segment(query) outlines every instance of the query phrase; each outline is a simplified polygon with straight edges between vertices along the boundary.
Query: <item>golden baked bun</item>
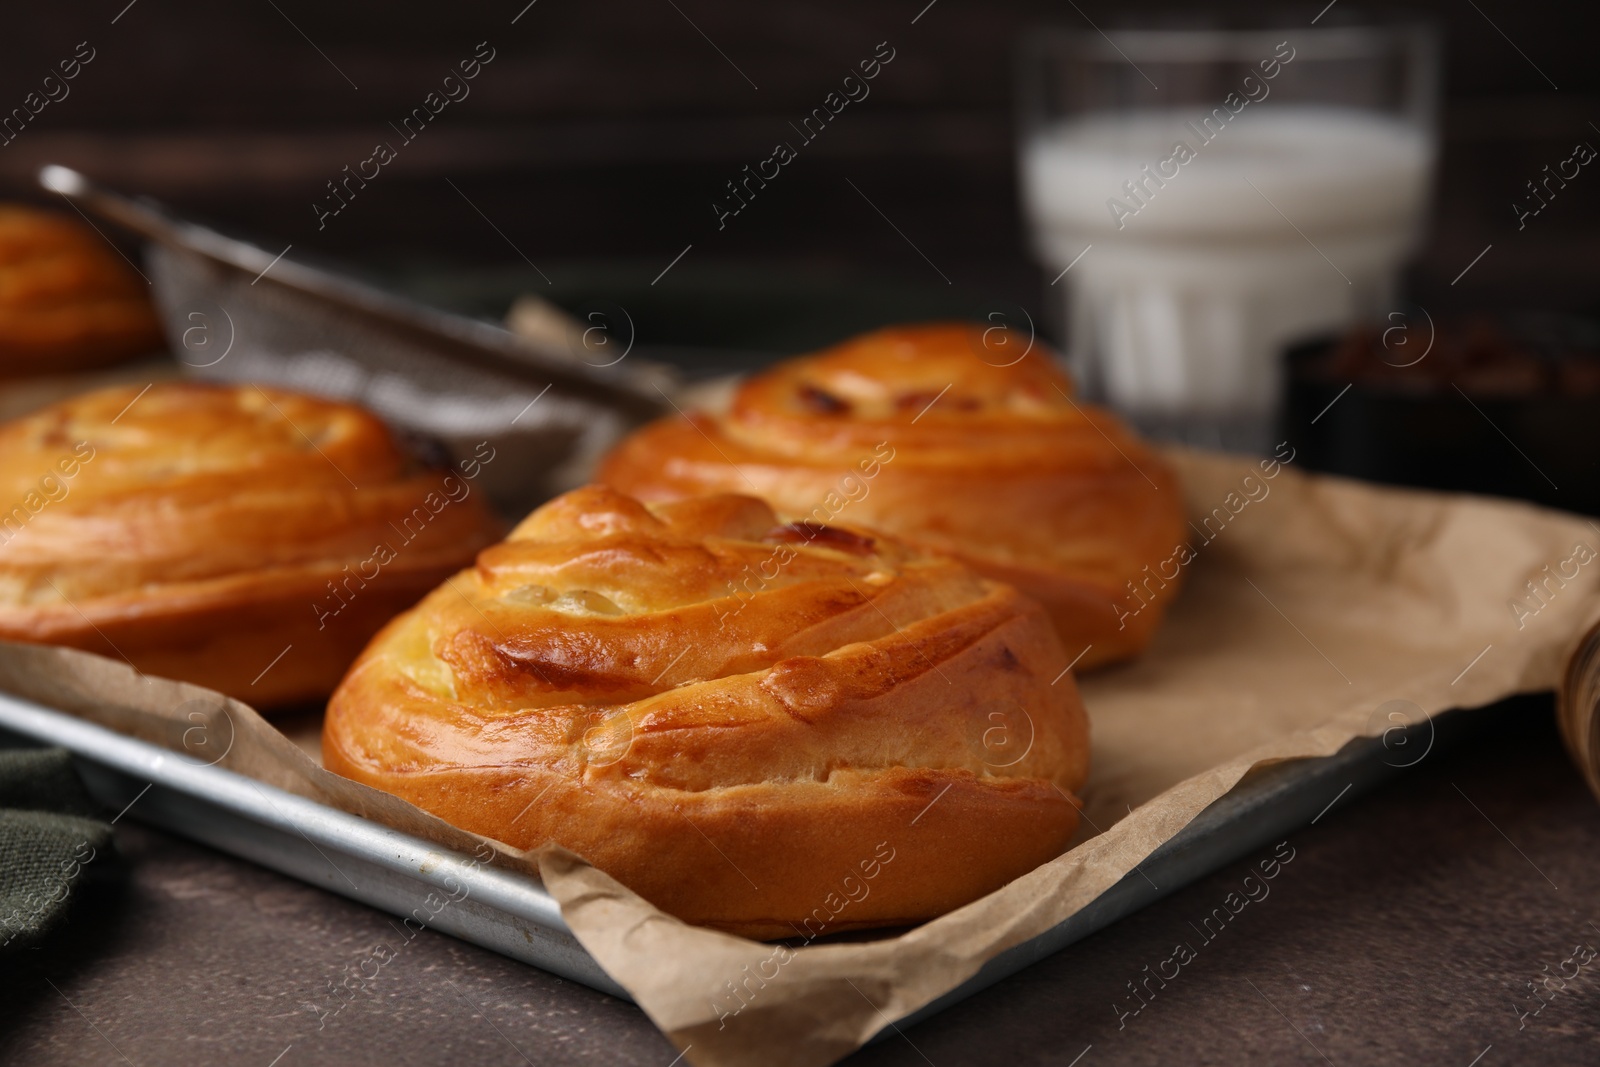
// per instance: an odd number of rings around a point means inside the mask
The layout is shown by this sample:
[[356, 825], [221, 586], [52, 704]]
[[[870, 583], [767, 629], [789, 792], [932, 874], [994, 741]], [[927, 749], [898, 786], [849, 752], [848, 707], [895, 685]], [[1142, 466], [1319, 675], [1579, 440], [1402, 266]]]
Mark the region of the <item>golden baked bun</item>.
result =
[[0, 377], [61, 373], [104, 366], [161, 349], [165, 343], [147, 284], [98, 233], [66, 216], [15, 205], [0, 205]]
[[327, 708], [322, 749], [328, 769], [407, 799], [454, 824], [523, 849], [554, 841], [575, 851], [661, 908], [686, 920], [750, 936], [811, 936], [845, 929], [918, 922], [971, 901], [1059, 854], [1073, 832], [1088, 755], [1087, 724], [1063, 651], [1038, 605], [944, 557], [926, 557], [887, 538], [838, 527], [783, 523], [756, 498], [720, 495], [648, 507], [611, 489], [587, 486], [535, 510], [508, 538], [384, 629], [352, 668]]
[[494, 540], [501, 529], [464, 473], [429, 468], [408, 454], [374, 416], [357, 407], [262, 387], [161, 383], [92, 392], [0, 426], [0, 638], [76, 647], [127, 660], [142, 672], [204, 684], [261, 707], [325, 697], [377, 629]]
[[1040, 346], [1020, 359], [1027, 340], [960, 323], [881, 329], [811, 356], [784, 361], [742, 383], [726, 414], [695, 413], [656, 421], [627, 438], [603, 461], [596, 479], [649, 502], [724, 490], [755, 493], [785, 515], [873, 527], [929, 550], [951, 554], [990, 578], [1012, 583], [1044, 604], [1069, 654], [1084, 668], [1127, 658], [1144, 649], [1180, 581], [1155, 570], [1185, 539], [1185, 512], [1175, 474], [1110, 413], [1075, 401], [1070, 380]]

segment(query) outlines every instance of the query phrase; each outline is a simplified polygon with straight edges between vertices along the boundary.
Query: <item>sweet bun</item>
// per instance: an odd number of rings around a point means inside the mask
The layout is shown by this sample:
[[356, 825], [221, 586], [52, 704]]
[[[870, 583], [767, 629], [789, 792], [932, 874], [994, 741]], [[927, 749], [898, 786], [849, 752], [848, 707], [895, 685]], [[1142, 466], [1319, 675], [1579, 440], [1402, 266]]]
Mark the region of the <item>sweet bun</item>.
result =
[[15, 205], [0, 205], [0, 377], [62, 373], [99, 367], [159, 350], [165, 343], [146, 283], [100, 235], [66, 216]]
[[1109, 413], [1075, 400], [1070, 380], [1039, 345], [1025, 355], [1026, 339], [958, 323], [885, 329], [811, 356], [782, 362], [742, 383], [725, 414], [698, 413], [656, 421], [623, 441], [601, 464], [598, 480], [651, 502], [722, 490], [755, 493], [784, 514], [877, 528], [923, 548], [955, 556], [989, 578], [1012, 583], [1044, 604], [1067, 650], [1083, 668], [1127, 658], [1145, 647], [1180, 581], [1176, 568], [1165, 577], [1148, 568], [1170, 557], [1184, 537], [1186, 517], [1175, 475], [1166, 463]]
[[411, 456], [374, 416], [356, 407], [262, 387], [162, 383], [92, 392], [0, 426], [0, 638], [71, 646], [125, 659], [142, 672], [204, 684], [261, 707], [325, 697], [372, 634], [497, 537], [501, 529], [464, 473], [430, 468]]
[[1088, 754], [1086, 719], [1061, 647], [1037, 604], [945, 557], [927, 557], [888, 538], [839, 527], [782, 522], [756, 498], [721, 495], [648, 506], [608, 488], [585, 487], [555, 499], [376, 637], [329, 702], [322, 742], [327, 768], [406, 799], [454, 824], [524, 849], [552, 840], [579, 853], [661, 908], [686, 920], [750, 936], [802, 936], [923, 920], [975, 899], [1059, 854], [1073, 833]]

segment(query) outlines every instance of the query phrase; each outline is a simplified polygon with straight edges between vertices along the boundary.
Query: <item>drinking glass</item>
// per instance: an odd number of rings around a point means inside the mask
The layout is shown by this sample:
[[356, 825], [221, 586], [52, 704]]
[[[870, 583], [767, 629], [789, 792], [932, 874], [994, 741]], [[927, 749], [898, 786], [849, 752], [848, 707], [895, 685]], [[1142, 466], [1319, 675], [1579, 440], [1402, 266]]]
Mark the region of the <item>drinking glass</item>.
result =
[[1063, 300], [1067, 356], [1086, 395], [1109, 403], [1148, 434], [1198, 444], [1249, 451], [1266, 448], [1281, 390], [1280, 351], [1294, 340], [1397, 309], [1400, 268], [1420, 243], [1436, 154], [1437, 44], [1432, 29], [1415, 24], [1301, 26], [1288, 27], [1043, 30], [1026, 37], [1020, 55], [1020, 179], [1031, 244], [1047, 270], [1052, 300]]

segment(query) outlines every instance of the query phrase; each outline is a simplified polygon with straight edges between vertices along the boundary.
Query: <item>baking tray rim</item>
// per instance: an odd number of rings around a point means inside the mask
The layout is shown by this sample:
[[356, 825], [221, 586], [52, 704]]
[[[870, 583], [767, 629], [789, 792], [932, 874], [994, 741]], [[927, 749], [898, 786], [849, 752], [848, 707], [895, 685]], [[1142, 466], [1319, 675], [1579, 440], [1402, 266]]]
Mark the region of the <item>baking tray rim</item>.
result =
[[[337, 873], [339, 869], [322, 849], [424, 887], [444, 888], [453, 877], [490, 926], [447, 916], [429, 926], [625, 1000], [633, 999], [580, 945], [562, 917], [558, 903], [533, 877], [483, 866], [468, 856], [391, 828], [14, 695], [0, 691], [0, 732], [31, 742], [69, 750], [96, 799], [147, 822], [387, 912], [399, 914], [393, 900], [308, 874], [303, 866], [225, 835], [199, 833], [183, 816], [201, 806], [223, 810], [232, 820], [303, 838]], [[1288, 761], [1250, 773], [1093, 902], [1051, 929], [990, 959], [971, 978], [918, 1010], [886, 1024], [871, 1040], [880, 1040], [929, 1017], [1216, 870], [1325, 812], [1339, 801], [1365, 792], [1396, 774], [1400, 766], [1381, 759], [1387, 749], [1377, 738], [1357, 738], [1332, 756]], [[172, 804], [141, 809], [137, 801], [157, 788]], [[529, 939], [526, 926], [537, 928], [548, 940]], [[1328, 790], [1340, 782], [1346, 785], [1335, 796]]]

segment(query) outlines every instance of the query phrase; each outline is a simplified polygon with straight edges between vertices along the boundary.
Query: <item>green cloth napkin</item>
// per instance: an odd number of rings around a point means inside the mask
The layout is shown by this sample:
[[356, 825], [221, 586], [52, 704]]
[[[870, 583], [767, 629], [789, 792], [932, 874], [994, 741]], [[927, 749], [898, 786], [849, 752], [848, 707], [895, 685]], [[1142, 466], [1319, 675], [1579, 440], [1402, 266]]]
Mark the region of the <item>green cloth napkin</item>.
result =
[[88, 796], [71, 763], [70, 753], [60, 749], [0, 749], [0, 953], [10, 952], [37, 941], [65, 917], [71, 897], [91, 864], [102, 861], [112, 839], [112, 826], [97, 815], [99, 809]]

